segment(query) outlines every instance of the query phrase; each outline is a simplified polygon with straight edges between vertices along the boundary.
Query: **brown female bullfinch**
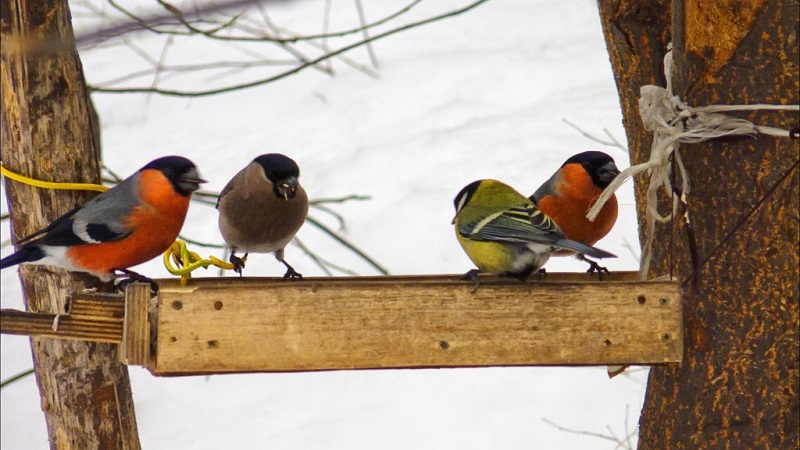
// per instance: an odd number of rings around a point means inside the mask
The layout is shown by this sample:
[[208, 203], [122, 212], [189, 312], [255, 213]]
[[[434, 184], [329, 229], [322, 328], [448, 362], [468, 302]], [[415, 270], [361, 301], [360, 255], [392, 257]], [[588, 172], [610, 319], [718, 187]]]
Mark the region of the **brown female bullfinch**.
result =
[[[259, 156], [234, 176], [222, 190], [217, 203], [219, 214], [219, 229], [227, 245], [231, 251], [230, 261], [234, 266], [234, 270], [241, 275], [248, 252], [261, 253], [274, 253], [276, 258], [288, 268], [283, 278], [301, 279], [302, 275], [284, 260], [284, 248], [291, 241], [306, 219], [309, 207], [307, 194], [299, 183], [299, 168], [295, 161], [281, 154], [272, 153]], [[241, 259], [234, 254], [238, 251], [246, 252]]]

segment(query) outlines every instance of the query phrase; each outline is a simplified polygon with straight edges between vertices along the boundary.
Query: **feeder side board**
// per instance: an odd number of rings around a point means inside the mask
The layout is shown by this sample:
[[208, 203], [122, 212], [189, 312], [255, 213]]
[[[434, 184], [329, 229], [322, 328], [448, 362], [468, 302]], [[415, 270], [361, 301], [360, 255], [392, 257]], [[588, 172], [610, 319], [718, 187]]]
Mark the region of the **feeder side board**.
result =
[[442, 277], [384, 277], [350, 282], [331, 278], [287, 282], [229, 281], [192, 281], [185, 289], [174, 283], [162, 284], [158, 304], [156, 358], [147, 365], [154, 374], [161, 375], [264, 371], [300, 371], [407, 367], [454, 367], [527, 365], [654, 364], [679, 362], [682, 354], [682, 331], [680, 291], [675, 282], [549, 282], [525, 284], [490, 278], [473, 294], [471, 284]]

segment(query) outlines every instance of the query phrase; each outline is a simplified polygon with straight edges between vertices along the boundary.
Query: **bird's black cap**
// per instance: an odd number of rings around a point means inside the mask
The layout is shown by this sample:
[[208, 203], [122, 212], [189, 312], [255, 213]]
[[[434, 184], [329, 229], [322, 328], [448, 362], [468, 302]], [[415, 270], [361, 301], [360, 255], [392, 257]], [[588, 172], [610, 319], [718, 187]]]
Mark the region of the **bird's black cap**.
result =
[[187, 158], [173, 155], [159, 158], [152, 161], [139, 170], [142, 171], [152, 169], [161, 171], [170, 181], [177, 192], [184, 196], [188, 196], [199, 187], [199, 183], [206, 182], [199, 177], [196, 165]]
[[613, 159], [608, 154], [598, 151], [587, 151], [574, 155], [565, 161], [562, 167], [569, 164], [581, 164], [591, 177], [595, 185], [603, 189], [608, 186], [613, 179], [618, 175], [620, 171], [616, 166]]
[[261, 155], [255, 158], [254, 162], [261, 165], [267, 178], [274, 184], [275, 184], [290, 177], [299, 178], [299, 168], [295, 161], [285, 155], [276, 153], [270, 153]]

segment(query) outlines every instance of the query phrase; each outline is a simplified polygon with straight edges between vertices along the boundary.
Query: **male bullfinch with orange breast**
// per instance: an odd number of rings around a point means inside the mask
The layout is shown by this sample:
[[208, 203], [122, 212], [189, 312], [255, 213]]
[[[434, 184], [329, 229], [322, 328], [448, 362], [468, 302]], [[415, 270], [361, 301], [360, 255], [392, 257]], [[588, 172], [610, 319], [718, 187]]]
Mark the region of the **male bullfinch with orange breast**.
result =
[[[299, 183], [299, 167], [293, 160], [282, 154], [271, 153], [258, 156], [231, 179], [221, 192], [217, 204], [219, 212], [219, 229], [227, 245], [231, 251], [230, 261], [234, 266], [234, 270], [241, 275], [245, 259], [249, 252], [260, 253], [274, 253], [276, 258], [288, 268], [283, 278], [301, 279], [302, 275], [284, 260], [284, 249], [294, 237], [305, 221], [309, 207], [307, 194]], [[238, 251], [246, 252], [241, 259], [234, 254]]]
[[[587, 212], [604, 190], [620, 172], [613, 160], [608, 154], [598, 151], [588, 151], [571, 156], [529, 199], [535, 203], [542, 212], [552, 219], [569, 239], [591, 246], [609, 233], [616, 221], [618, 213], [618, 204], [614, 195], [604, 205], [593, 223], [586, 218]], [[588, 273], [596, 272], [600, 275], [608, 270], [578, 252], [577, 257], [589, 263]], [[576, 254], [574, 252], [562, 250], [553, 254], [560, 256]]]
[[127, 269], [150, 260], [164, 252], [175, 240], [182, 228], [192, 194], [204, 182], [193, 162], [181, 156], [167, 156], [152, 161], [135, 173], [112, 188], [57, 219], [47, 227], [19, 241], [17, 252], [0, 260], [0, 269], [19, 264], [56, 265], [71, 271], [88, 272], [105, 281], [115, 278], [118, 272], [137, 280], [152, 281]]

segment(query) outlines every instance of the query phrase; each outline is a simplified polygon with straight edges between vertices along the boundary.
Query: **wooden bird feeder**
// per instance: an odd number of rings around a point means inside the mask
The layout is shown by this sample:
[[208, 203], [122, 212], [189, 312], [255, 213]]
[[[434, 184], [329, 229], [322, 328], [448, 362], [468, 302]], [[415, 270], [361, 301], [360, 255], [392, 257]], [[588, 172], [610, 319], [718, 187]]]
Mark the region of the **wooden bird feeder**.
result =
[[636, 281], [636, 272], [617, 272], [599, 282], [584, 273], [550, 273], [545, 280], [524, 284], [517, 281], [484, 276], [479, 289], [473, 293], [473, 283], [459, 280], [458, 275], [314, 278], [292, 281], [270, 278], [215, 278], [193, 279], [183, 288], [176, 279], [159, 280], [159, 295], [151, 299], [148, 284], [131, 284], [124, 294], [77, 293], [70, 299], [68, 311], [60, 315], [30, 313], [3, 309], [0, 322], [1, 333], [119, 343], [121, 363], [144, 366], [157, 376], [258, 372], [308, 371], [353, 369], [559, 365], [648, 365], [681, 362], [683, 344], [680, 287], [675, 281]]

